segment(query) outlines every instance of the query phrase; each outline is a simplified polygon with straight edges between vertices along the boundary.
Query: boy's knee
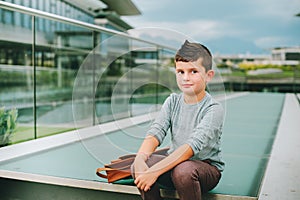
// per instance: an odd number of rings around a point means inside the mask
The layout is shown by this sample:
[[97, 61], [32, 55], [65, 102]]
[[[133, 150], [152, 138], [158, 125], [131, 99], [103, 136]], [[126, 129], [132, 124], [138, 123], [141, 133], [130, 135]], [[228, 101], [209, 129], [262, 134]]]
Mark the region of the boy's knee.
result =
[[197, 180], [197, 176], [195, 176], [195, 169], [194, 169], [190, 166], [188, 162], [183, 162], [174, 168], [172, 172], [172, 179], [174, 183], [178, 183], [185, 184], [185, 183], [193, 180]]

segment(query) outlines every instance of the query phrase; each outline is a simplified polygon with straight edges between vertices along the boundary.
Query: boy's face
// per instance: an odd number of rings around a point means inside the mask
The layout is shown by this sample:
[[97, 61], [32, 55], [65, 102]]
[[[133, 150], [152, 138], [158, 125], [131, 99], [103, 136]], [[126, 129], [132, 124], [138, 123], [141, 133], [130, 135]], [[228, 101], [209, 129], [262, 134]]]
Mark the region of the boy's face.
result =
[[197, 96], [203, 94], [205, 91], [206, 83], [211, 80], [214, 75], [214, 71], [210, 70], [206, 72], [205, 68], [202, 65], [202, 59], [198, 59], [197, 61], [193, 62], [175, 62], [176, 68], [176, 76], [177, 84], [180, 89], [185, 95], [192, 96]]

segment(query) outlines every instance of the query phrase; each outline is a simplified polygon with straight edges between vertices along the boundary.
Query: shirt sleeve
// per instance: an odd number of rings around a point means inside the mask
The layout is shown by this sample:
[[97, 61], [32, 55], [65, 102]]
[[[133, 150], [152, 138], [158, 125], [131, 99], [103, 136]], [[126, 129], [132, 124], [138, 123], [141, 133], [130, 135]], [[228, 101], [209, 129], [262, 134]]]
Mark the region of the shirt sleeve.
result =
[[224, 113], [223, 109], [221, 105], [216, 103], [209, 106], [206, 110], [200, 122], [193, 131], [192, 135], [188, 138], [187, 144], [189, 144], [193, 151], [195, 156], [197, 153], [197, 157], [205, 157], [209, 154], [210, 154], [213, 149], [219, 146], [220, 138], [222, 133], [222, 129], [224, 118]]
[[148, 131], [147, 135], [151, 135], [155, 137], [159, 142], [159, 146], [163, 141], [164, 139], [167, 134], [169, 127], [170, 129], [171, 119], [170, 121], [171, 115], [171, 103], [172, 99], [170, 95], [165, 101], [161, 109], [157, 118], [155, 119], [150, 128]]

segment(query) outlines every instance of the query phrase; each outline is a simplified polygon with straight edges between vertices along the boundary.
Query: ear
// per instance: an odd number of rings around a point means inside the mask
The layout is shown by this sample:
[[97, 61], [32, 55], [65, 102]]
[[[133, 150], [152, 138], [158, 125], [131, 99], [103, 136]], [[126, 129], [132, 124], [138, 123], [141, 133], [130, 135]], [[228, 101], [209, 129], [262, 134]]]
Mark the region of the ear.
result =
[[206, 74], [206, 82], [207, 82], [211, 81], [215, 74], [216, 73], [212, 70], [209, 70]]

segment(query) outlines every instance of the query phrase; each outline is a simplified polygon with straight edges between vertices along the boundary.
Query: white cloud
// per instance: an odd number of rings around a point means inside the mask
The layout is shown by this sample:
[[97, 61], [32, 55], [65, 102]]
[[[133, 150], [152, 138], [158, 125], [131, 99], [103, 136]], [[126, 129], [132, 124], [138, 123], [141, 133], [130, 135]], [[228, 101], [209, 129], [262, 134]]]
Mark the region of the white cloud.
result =
[[[126, 21], [135, 27], [142, 29], [146, 27], [156, 27], [156, 30], [146, 31], [138, 31], [132, 34], [139, 36], [147, 34], [149, 39], [154, 39], [154, 42], [161, 42], [158, 38], [166, 40], [182, 40], [182, 35], [204, 43], [217, 41], [216, 48], [229, 43], [226, 43], [228, 39], [236, 38], [233, 45], [237, 46], [236, 52], [250, 48], [257, 49], [264, 48], [262, 49], [271, 48], [277, 46], [288, 46], [299, 45], [299, 30], [297, 29], [299, 25], [299, 18], [293, 16], [299, 12], [300, 4], [300, 0], [256, 0], [246, 1], [230, 0], [220, 3], [219, 7], [211, 9], [219, 0], [206, 1], [206, 3], [200, 2], [206, 7], [201, 7], [198, 0], [189, 0], [183, 3], [178, 0], [167, 0], [161, 1], [155, 0], [151, 1], [133, 0], [143, 14], [139, 16], [135, 16], [121, 17]], [[252, 44], [251, 47], [243, 44]], [[160, 28], [165, 30], [159, 30]]]
[[[242, 31], [238, 31], [233, 29], [230, 24], [218, 21], [208, 20], [195, 20], [187, 21], [186, 23], [161, 21], [162, 22], [140, 21], [137, 19], [135, 23], [137, 29], [140, 29], [152, 27], [159, 27], [163, 29], [170, 29], [170, 31], [173, 31], [191, 38], [199, 38], [203, 41], [206, 41], [219, 38], [228, 35], [232, 36], [239, 35], [243, 34]], [[163, 37], [176, 37], [177, 35], [164, 35], [159, 31], [150, 31], [146, 33], [154, 37], [158, 36]], [[142, 32], [131, 32], [136, 36], [140, 36]], [[175, 39], [177, 38], [172, 38]]]
[[271, 36], [269, 37], [262, 37], [255, 40], [254, 42], [258, 47], [266, 49], [267, 48], [271, 48], [280, 46], [284, 46], [286, 45], [290, 42], [289, 39], [289, 38], [277, 36]]
[[198, 20], [194, 20], [189, 22], [186, 24], [187, 33], [189, 34], [193, 37], [202, 38], [207, 41], [221, 38], [226, 37], [243, 37], [247, 36], [248, 33], [249, 35], [249, 30], [242, 29], [235, 25], [232, 25], [230, 22], [224, 21]]
[[188, 36], [183, 33], [177, 31], [173, 29], [167, 28], [162, 27], [164, 26], [152, 26], [148, 25], [150, 26], [140, 27], [136, 28], [128, 31], [130, 35], [135, 36], [133, 37], [141, 38], [145, 37], [154, 39], [157, 38], [163, 38], [164, 40], [168, 40], [181, 41], [185, 38], [188, 38]]
[[[257, 0], [254, 0], [247, 2], [252, 5], [253, 8], [250, 10], [254, 11], [254, 16], [259, 15], [271, 17], [277, 20], [287, 20], [292, 18], [290, 17], [296, 14], [299, 13], [300, 4], [300, 0], [287, 0], [289, 1], [283, 0], [263, 0], [265, 1]], [[257, 9], [254, 8], [257, 7]]]

